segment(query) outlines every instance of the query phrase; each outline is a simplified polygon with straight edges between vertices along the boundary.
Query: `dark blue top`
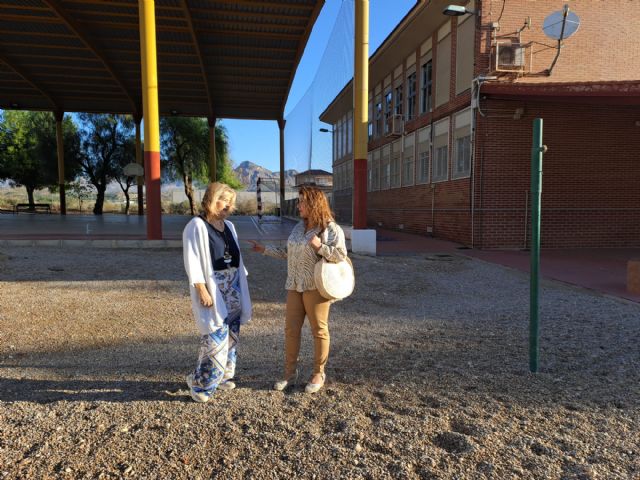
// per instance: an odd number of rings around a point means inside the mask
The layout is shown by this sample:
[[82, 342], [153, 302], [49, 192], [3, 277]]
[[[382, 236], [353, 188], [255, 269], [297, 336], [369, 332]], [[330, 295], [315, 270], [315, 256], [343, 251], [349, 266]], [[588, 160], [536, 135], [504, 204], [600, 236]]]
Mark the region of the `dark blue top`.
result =
[[[240, 253], [239, 248], [228, 225], [225, 223], [225, 227], [223, 232], [217, 230], [201, 216], [207, 227], [209, 238], [209, 246], [214, 270], [223, 270], [232, 267], [239, 267]], [[227, 264], [224, 260], [225, 250], [231, 257], [231, 262]]]

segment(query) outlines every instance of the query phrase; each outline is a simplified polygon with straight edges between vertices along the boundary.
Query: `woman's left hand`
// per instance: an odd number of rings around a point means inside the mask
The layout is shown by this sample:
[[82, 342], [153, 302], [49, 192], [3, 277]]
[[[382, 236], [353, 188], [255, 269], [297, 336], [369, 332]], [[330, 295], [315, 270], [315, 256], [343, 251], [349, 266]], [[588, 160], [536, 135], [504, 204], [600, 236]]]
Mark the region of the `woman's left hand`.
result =
[[315, 235], [309, 240], [308, 244], [317, 252], [320, 248], [322, 245], [320, 238], [316, 235]]

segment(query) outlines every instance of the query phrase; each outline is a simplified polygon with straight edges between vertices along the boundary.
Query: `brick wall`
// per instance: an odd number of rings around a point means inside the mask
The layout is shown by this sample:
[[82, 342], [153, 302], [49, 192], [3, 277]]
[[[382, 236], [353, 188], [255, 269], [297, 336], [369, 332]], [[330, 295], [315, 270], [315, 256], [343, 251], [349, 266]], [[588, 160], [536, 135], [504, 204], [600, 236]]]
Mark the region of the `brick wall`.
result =
[[[425, 235], [431, 227], [435, 236], [482, 248], [525, 248], [530, 234], [530, 158], [533, 118], [544, 118], [544, 140], [550, 149], [544, 159], [542, 206], [542, 246], [547, 248], [570, 247], [620, 247], [640, 245], [640, 129], [640, 111], [635, 107], [596, 104], [598, 98], [578, 97], [566, 103], [550, 98], [545, 101], [524, 97], [515, 100], [482, 99], [481, 106], [486, 116], [479, 119], [476, 138], [473, 203], [471, 199], [471, 178], [432, 184], [410, 186], [368, 193], [368, 221], [371, 225]], [[635, 46], [636, 25], [640, 25], [640, 3], [633, 0], [583, 0], [569, 3], [582, 22], [578, 32], [567, 40], [552, 75], [541, 74], [553, 61], [555, 49], [539, 48], [532, 63], [540, 75], [520, 77], [505, 75], [501, 80], [530, 83], [640, 80], [640, 50]], [[554, 44], [542, 31], [542, 23], [548, 14], [561, 10], [567, 0], [481, 0], [482, 18], [477, 19], [476, 48], [479, 53], [475, 66], [475, 75], [488, 75], [492, 36], [488, 24], [497, 20], [504, 3], [504, 9], [498, 34], [508, 36], [523, 25], [526, 17], [531, 16], [531, 28], [523, 31], [521, 40]], [[452, 18], [452, 50], [449, 102], [405, 124], [405, 131], [409, 133], [467, 107], [470, 102], [470, 91], [455, 95], [457, 19]], [[335, 209], [346, 216], [351, 204], [350, 191], [335, 201]], [[434, 78], [438, 67], [437, 32], [432, 35]], [[389, 142], [390, 138], [378, 138], [369, 143], [370, 152]], [[619, 25], [613, 34], [603, 35], [603, 25]], [[453, 122], [451, 122], [449, 151], [451, 164]], [[517, 108], [523, 112], [520, 120], [513, 119]]]
[[[476, 161], [476, 245], [485, 248], [523, 248], [526, 234], [530, 233], [529, 211], [530, 167], [533, 118], [543, 118], [544, 143], [549, 147], [543, 161], [542, 210], [542, 246], [547, 248], [568, 247], [623, 247], [640, 245], [640, 127], [636, 126], [640, 114], [636, 107], [515, 102], [492, 100], [482, 104], [487, 115], [478, 125], [478, 155]], [[520, 120], [514, 120], [508, 113], [524, 105], [526, 115]]]
[[[531, 17], [531, 28], [522, 30], [521, 39], [523, 43], [534, 42], [532, 72], [539, 75], [524, 76], [513, 80], [524, 83], [618, 81], [640, 79], [640, 50], [637, 46], [638, 25], [640, 25], [640, 3], [636, 0], [582, 0], [578, 1], [556, 0], [501, 0], [481, 0], [482, 27], [480, 46], [481, 55], [477, 62], [479, 73], [487, 74], [492, 35], [505, 38], [512, 37], [518, 29], [522, 27], [527, 17]], [[566, 3], [575, 14], [580, 18], [580, 27], [574, 35], [564, 41], [562, 51], [550, 77], [543, 72], [549, 68], [556, 54], [556, 42], [545, 35], [542, 29], [545, 17], [554, 12], [561, 11]], [[488, 28], [491, 23], [499, 21], [500, 29], [495, 32]], [[545, 44], [554, 48], [544, 48]], [[503, 3], [504, 10], [500, 19]]]

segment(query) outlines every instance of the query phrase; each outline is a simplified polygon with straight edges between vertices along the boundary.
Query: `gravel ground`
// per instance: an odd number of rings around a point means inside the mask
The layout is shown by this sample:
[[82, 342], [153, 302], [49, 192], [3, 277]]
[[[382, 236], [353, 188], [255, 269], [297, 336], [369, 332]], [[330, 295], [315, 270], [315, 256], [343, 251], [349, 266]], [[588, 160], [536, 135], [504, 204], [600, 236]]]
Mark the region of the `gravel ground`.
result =
[[[528, 373], [528, 279], [518, 272], [463, 257], [433, 256], [354, 258], [358, 284], [352, 297], [333, 306], [331, 320], [332, 345], [326, 388], [316, 395], [305, 395], [303, 383], [284, 393], [269, 390], [273, 380], [281, 375], [285, 262], [245, 252], [255, 309], [254, 321], [242, 329], [237, 390], [218, 393], [207, 405], [192, 402], [183, 383], [184, 375], [194, 366], [198, 349], [180, 250], [116, 250], [7, 247], [0, 253], [0, 478], [166, 478], [466, 479], [545, 478], [558, 479], [640, 479], [640, 306], [560, 284], [542, 282], [540, 374]], [[302, 356], [303, 380], [310, 376], [312, 344], [309, 331], [305, 326]]]

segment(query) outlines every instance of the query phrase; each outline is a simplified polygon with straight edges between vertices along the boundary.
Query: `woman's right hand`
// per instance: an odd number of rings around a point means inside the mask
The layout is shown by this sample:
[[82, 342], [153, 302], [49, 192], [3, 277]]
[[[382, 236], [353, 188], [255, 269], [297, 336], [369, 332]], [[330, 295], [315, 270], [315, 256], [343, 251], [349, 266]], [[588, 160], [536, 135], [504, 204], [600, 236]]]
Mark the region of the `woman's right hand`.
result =
[[195, 284], [195, 287], [200, 298], [200, 302], [202, 306], [207, 307], [211, 307], [213, 304], [213, 300], [206, 287], [206, 284]]
[[259, 242], [254, 240], [248, 240], [248, 242], [252, 245], [251, 249], [255, 252], [260, 253], [264, 253], [265, 249], [265, 246]]

